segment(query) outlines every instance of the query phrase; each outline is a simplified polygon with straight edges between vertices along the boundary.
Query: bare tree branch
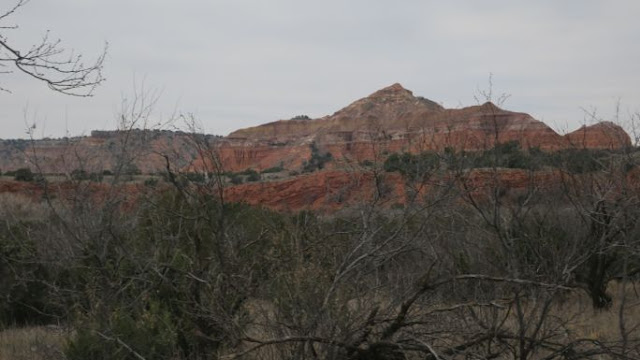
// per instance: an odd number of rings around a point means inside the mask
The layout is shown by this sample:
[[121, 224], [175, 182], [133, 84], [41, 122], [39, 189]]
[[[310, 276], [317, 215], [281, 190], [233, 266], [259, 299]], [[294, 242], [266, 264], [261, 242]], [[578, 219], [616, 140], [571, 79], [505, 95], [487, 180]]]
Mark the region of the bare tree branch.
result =
[[[8, 35], [0, 31], [0, 65], [5, 66], [9, 64], [21, 72], [46, 84], [52, 90], [67, 95], [82, 97], [88, 97], [92, 96], [96, 87], [105, 81], [102, 72], [107, 52], [108, 44], [105, 43], [102, 53], [93, 61], [85, 63], [81, 54], [75, 54], [74, 50], [69, 51], [61, 45], [61, 40], [51, 40], [47, 31], [39, 42], [27, 48], [22, 48], [11, 43]], [[0, 23], [8, 18], [30, 1], [28, 0], [19, 0], [12, 8], [0, 14]], [[0, 30], [17, 30], [17, 25], [4, 26], [0, 24]], [[10, 69], [1, 73], [11, 73]], [[0, 90], [10, 91], [0, 87]]]

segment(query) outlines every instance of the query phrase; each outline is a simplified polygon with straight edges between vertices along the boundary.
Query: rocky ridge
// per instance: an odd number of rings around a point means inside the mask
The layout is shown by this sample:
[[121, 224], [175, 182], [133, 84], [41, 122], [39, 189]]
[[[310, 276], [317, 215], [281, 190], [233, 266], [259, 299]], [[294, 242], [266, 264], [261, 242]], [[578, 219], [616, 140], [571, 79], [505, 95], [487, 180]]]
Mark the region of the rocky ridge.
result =
[[[298, 167], [308, 145], [313, 143], [332, 153], [335, 159], [358, 162], [379, 158], [381, 154], [395, 152], [419, 152], [427, 150], [441, 151], [447, 148], [470, 151], [490, 149], [497, 143], [516, 141], [524, 148], [537, 147], [543, 150], [551, 151], [574, 147], [584, 147], [592, 149], [616, 149], [632, 145], [630, 139], [622, 128], [612, 123], [600, 123], [584, 127], [564, 136], [557, 133], [547, 125], [524, 113], [507, 111], [490, 102], [481, 105], [455, 109], [446, 109], [433, 101], [417, 96], [399, 84], [393, 84], [353, 103], [329, 116], [316, 119], [300, 119], [282, 120], [236, 131], [229, 134], [221, 148], [223, 163], [230, 169], [256, 168], [261, 169], [273, 166], [272, 158], [288, 168]], [[288, 148], [296, 157], [287, 157], [281, 148]]]
[[130, 132], [106, 131], [94, 131], [90, 136], [64, 139], [24, 140], [0, 140], [0, 170], [7, 171], [27, 166], [48, 173], [69, 173], [75, 169], [82, 168], [88, 171], [114, 171], [118, 164], [125, 163], [127, 170], [144, 173], [165, 172], [168, 161], [172, 169], [186, 171], [207, 171], [213, 168], [211, 152], [203, 151], [202, 144], [214, 148], [217, 165], [228, 171], [241, 171], [249, 168], [261, 170], [278, 166], [296, 172], [312, 157], [311, 144], [324, 153], [331, 153], [333, 160], [329, 166], [357, 163], [368, 160], [379, 160], [387, 154], [395, 152], [419, 152], [427, 150], [441, 151], [447, 148], [471, 151], [492, 148], [496, 142], [518, 141], [523, 148], [536, 147], [549, 151], [573, 147], [600, 149], [620, 148], [631, 145], [630, 138], [623, 129], [612, 123], [600, 123], [584, 127], [563, 136], [528, 114], [504, 110], [491, 103], [457, 109], [446, 109], [435, 102], [413, 94], [399, 84], [393, 84], [353, 103], [329, 116], [313, 119], [302, 116], [289, 120], [282, 120], [235, 131], [223, 138], [168, 131], [134, 130]]
[[[79, 168], [92, 173], [113, 172], [154, 174], [167, 171], [207, 173], [216, 170], [236, 172], [248, 169], [261, 170], [277, 167], [283, 175], [267, 181], [225, 187], [227, 201], [240, 201], [281, 210], [313, 209], [335, 211], [347, 206], [380, 198], [389, 206], [406, 204], [411, 193], [398, 173], [386, 173], [381, 176], [359, 165], [367, 161], [381, 163], [389, 154], [403, 152], [441, 151], [447, 149], [474, 151], [490, 149], [497, 143], [516, 141], [524, 148], [538, 147], [546, 152], [570, 148], [617, 149], [631, 146], [631, 139], [622, 128], [610, 122], [603, 122], [584, 127], [562, 136], [528, 114], [504, 110], [491, 103], [457, 109], [447, 109], [430, 100], [417, 96], [397, 83], [356, 101], [331, 115], [315, 119], [299, 116], [290, 120], [282, 120], [236, 131], [224, 137], [156, 130], [110, 131], [93, 131], [91, 136], [61, 139], [25, 140], [0, 140], [0, 169], [4, 172], [24, 167], [50, 174], [64, 174], [66, 178]], [[530, 176], [526, 170], [501, 169], [498, 175], [504, 186], [516, 192], [527, 187]], [[5, 181], [0, 183], [0, 192], [30, 193], [37, 198], [42, 189], [36, 184], [21, 184]], [[465, 183], [480, 186], [494, 177], [482, 169], [475, 169], [465, 175]], [[294, 176], [318, 155], [332, 156], [322, 170]], [[563, 175], [558, 172], [547, 170], [535, 174], [538, 183], [552, 185]], [[127, 184], [132, 195], [145, 190], [142, 184]], [[94, 185], [98, 194], [109, 186], [103, 183]], [[380, 181], [385, 183], [384, 194], [380, 193]], [[62, 184], [59, 192], [72, 192]], [[445, 173], [442, 181], [451, 182]]]

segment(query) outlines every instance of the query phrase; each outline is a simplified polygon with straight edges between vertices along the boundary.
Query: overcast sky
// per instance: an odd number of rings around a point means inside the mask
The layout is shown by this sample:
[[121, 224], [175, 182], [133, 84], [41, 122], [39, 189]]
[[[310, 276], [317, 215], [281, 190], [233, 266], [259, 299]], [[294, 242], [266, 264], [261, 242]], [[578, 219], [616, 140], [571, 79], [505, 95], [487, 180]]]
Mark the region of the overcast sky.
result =
[[[318, 117], [330, 114], [357, 99], [396, 82], [418, 94], [449, 107], [473, 106], [478, 89], [487, 89], [489, 73], [493, 73], [494, 93], [512, 94], [503, 107], [510, 110], [527, 112], [558, 130], [577, 128], [585, 119], [583, 109], [595, 109], [603, 119], [612, 119], [619, 99], [623, 117], [640, 109], [640, 0], [491, 1], [363, 0], [306, 1], [302, 0], [33, 0], [9, 21], [21, 26], [15, 30], [1, 30], [13, 46], [25, 48], [36, 42], [46, 31], [86, 57], [98, 56], [106, 40], [110, 45], [105, 66], [106, 81], [91, 99], [79, 99], [53, 93], [42, 84], [21, 74], [0, 75], [0, 85], [11, 90], [13, 94], [0, 93], [0, 138], [25, 137], [26, 122], [37, 122], [36, 136], [86, 135], [93, 129], [115, 129], [122, 98], [134, 96], [134, 81], [161, 95], [155, 114], [158, 120], [166, 120], [176, 111], [194, 114], [208, 133], [227, 135], [232, 130], [302, 114]], [[16, 0], [0, 0], [1, 10]]]

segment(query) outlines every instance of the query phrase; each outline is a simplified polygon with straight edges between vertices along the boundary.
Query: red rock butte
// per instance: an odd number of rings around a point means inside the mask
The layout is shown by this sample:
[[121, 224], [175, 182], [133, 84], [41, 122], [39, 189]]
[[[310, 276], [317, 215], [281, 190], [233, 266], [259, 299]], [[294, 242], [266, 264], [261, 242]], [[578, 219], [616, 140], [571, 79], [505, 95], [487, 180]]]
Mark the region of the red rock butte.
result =
[[523, 148], [537, 147], [547, 151], [576, 147], [595, 149], [615, 149], [632, 145], [630, 138], [621, 127], [609, 122], [603, 122], [581, 128], [564, 136], [559, 134], [542, 122], [525, 113], [504, 110], [490, 102], [480, 105], [457, 109], [446, 109], [434, 101], [418, 96], [396, 83], [355, 102], [329, 116], [313, 119], [298, 117], [288, 120], [281, 120], [231, 132], [220, 145], [220, 156], [225, 168], [234, 171], [250, 168], [261, 169], [277, 166], [294, 169], [310, 156], [309, 144], [313, 143], [320, 148], [331, 153], [337, 161], [360, 161], [377, 159], [384, 154], [399, 152], [441, 151], [447, 148], [470, 151], [490, 149], [497, 143], [518, 141]]
[[[115, 171], [125, 159], [126, 167], [120, 168], [125, 174], [133, 169], [146, 174], [163, 173], [169, 167], [174, 171], [206, 173], [217, 170], [236, 172], [251, 168], [258, 171], [278, 167], [277, 175], [263, 177], [264, 181], [231, 186], [231, 178], [224, 192], [227, 201], [240, 201], [281, 210], [315, 209], [332, 211], [376, 197], [378, 177], [361, 165], [366, 159], [381, 164], [389, 154], [400, 152], [442, 151], [447, 148], [456, 150], [475, 151], [490, 149], [498, 143], [518, 141], [523, 149], [536, 147], [547, 152], [569, 148], [618, 149], [631, 146], [630, 136], [619, 126], [607, 121], [584, 127], [562, 136], [528, 114], [504, 110], [490, 102], [460, 109], [447, 109], [433, 101], [417, 96], [399, 84], [394, 84], [356, 101], [331, 115], [315, 119], [300, 116], [235, 131], [226, 137], [159, 130], [93, 131], [91, 136], [67, 139], [19, 140], [0, 140], [0, 169], [8, 171], [23, 167], [47, 174], [62, 174], [61, 179], [69, 179], [72, 172], [82, 169], [88, 173], [101, 173], [105, 170]], [[389, 189], [384, 201], [390, 206], [406, 203], [410, 193], [399, 173], [386, 173], [382, 176]], [[530, 179], [528, 171], [520, 169], [501, 169], [498, 174], [500, 182], [508, 188], [517, 190], [527, 188]], [[39, 198], [42, 190], [34, 182], [28, 185], [9, 182], [0, 183], [0, 192], [18, 192]], [[325, 171], [317, 171], [295, 176], [314, 155], [331, 153], [331, 160], [324, 165]], [[465, 181], [480, 188], [493, 178], [483, 169], [475, 169], [467, 174]], [[559, 182], [561, 171], [545, 170], [536, 172], [535, 181], [550, 186]], [[63, 180], [59, 190], [62, 194], [71, 191]], [[94, 185], [97, 195], [106, 184]], [[130, 193], [136, 194], [135, 184], [128, 184]], [[444, 181], [452, 181], [444, 174]]]
[[394, 152], [442, 151], [446, 148], [471, 151], [492, 148], [497, 142], [518, 141], [523, 148], [537, 147], [549, 151], [575, 147], [595, 149], [616, 149], [632, 145], [629, 136], [621, 127], [609, 122], [603, 122], [581, 128], [564, 136], [557, 133], [545, 124], [524, 113], [504, 110], [490, 102], [480, 105], [457, 109], [447, 109], [435, 102], [413, 94], [399, 84], [394, 84], [354, 102], [331, 115], [313, 119], [301, 116], [234, 131], [225, 138], [169, 131], [152, 130], [114, 131], [93, 131], [91, 136], [61, 139], [25, 140], [0, 140], [0, 170], [7, 171], [29, 166], [35, 171], [66, 174], [80, 168], [90, 172], [115, 169], [121, 156], [129, 156], [132, 167], [143, 173], [165, 172], [168, 159], [174, 170], [207, 172], [212, 170], [210, 152], [194, 146], [194, 135], [213, 145], [217, 163], [226, 171], [259, 170], [275, 167], [298, 171], [312, 155], [311, 145], [323, 153], [330, 152], [333, 160], [327, 165], [334, 168], [367, 160], [377, 161]]

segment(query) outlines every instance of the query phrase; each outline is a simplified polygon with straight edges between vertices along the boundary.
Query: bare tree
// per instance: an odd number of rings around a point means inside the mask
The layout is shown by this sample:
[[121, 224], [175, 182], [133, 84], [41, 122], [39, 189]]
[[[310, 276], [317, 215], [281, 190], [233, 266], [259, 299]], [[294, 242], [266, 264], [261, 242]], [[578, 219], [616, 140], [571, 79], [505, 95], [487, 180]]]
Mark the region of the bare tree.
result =
[[[102, 74], [103, 65], [108, 47], [106, 43], [102, 53], [93, 61], [89, 63], [85, 63], [82, 55], [68, 49], [63, 46], [60, 39], [52, 39], [47, 31], [43, 36], [40, 41], [30, 46], [17, 45], [12, 42], [10, 33], [18, 29], [18, 25], [6, 22], [31, 0], [17, 0], [14, 5], [7, 10], [0, 10], [0, 74], [12, 73], [16, 70], [47, 84], [50, 89], [63, 94], [82, 97], [92, 97], [95, 88], [105, 80]], [[10, 92], [10, 90], [0, 86], [1, 91]]]

